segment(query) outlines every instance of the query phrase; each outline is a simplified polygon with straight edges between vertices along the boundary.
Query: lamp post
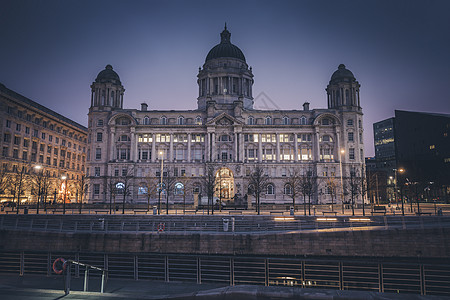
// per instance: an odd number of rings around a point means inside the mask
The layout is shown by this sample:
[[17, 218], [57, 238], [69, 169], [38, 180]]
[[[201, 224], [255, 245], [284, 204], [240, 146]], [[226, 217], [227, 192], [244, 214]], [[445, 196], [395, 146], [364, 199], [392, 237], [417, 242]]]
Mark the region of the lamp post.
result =
[[342, 155], [345, 154], [345, 150], [343, 149], [341, 149], [339, 153], [340, 171], [340, 176], [341, 190], [341, 194], [342, 210], [342, 214], [344, 214], [344, 193], [343, 188], [344, 190], [343, 183], [343, 178], [342, 161]]
[[[398, 192], [397, 183], [398, 173], [402, 173], [406, 171], [402, 168], [399, 169], [393, 169], [395, 172], [395, 191], [397, 206], [398, 208]], [[403, 194], [402, 187], [400, 187], [400, 193], [402, 208], [402, 214], [404, 217], [404, 211]]]
[[68, 176], [64, 175], [60, 178], [63, 180], [64, 180], [64, 191], [63, 208], [63, 214], [65, 214], [66, 203], [67, 187], [67, 177]]
[[158, 207], [158, 215], [160, 214], [161, 204], [161, 194], [163, 186], [163, 151], [160, 151], [159, 154], [161, 158], [161, 162], [160, 179], [159, 190]]
[[41, 198], [42, 184], [42, 174], [41, 172], [42, 166], [38, 165], [37, 164], [34, 168], [36, 171], [38, 187], [38, 193], [36, 210], [36, 214], [39, 214], [39, 207]]

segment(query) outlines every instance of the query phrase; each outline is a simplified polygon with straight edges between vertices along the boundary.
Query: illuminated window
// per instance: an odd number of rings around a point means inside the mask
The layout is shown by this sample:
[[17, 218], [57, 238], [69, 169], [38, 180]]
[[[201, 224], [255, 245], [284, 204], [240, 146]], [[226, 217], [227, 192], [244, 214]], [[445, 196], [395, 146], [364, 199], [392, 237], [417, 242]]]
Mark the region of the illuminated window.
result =
[[429, 148], [430, 150], [435, 149], [435, 145], [430, 145]]

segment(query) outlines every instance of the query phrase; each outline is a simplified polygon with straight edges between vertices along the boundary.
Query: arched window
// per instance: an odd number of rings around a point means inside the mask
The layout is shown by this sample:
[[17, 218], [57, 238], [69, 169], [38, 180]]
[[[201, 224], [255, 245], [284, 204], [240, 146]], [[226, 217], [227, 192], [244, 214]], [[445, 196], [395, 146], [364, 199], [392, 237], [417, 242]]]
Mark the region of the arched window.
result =
[[148, 188], [144, 185], [146, 184], [143, 183], [139, 184], [138, 190], [138, 194], [141, 195], [149, 194], [148, 193]]
[[183, 195], [184, 193], [184, 185], [180, 182], [179, 182], [175, 184], [174, 191], [174, 195]]
[[269, 116], [268, 115], [265, 119], [265, 125], [272, 125], [272, 118]]
[[300, 124], [303, 125], [307, 125], [307, 118], [304, 116], [302, 116], [300, 120]]
[[284, 116], [283, 119], [283, 125], [289, 125], [289, 120], [290, 122], [289, 117], [285, 116]]
[[254, 117], [253, 116], [249, 116], [248, 119], [248, 125], [254, 125]]
[[184, 125], [184, 117], [183, 116], [179, 116], [177, 120], [177, 124], [180, 125]]
[[129, 119], [127, 118], [118, 118], [116, 121], [116, 125], [128, 125], [129, 123]]
[[266, 190], [266, 195], [274, 195], [275, 191], [274, 185], [272, 184], [268, 184]]
[[116, 187], [116, 193], [119, 194], [123, 194], [124, 192], [125, 184], [121, 182], [118, 182], [115, 187]]
[[110, 105], [113, 106], [114, 106], [114, 91], [112, 91], [110, 95]]
[[292, 186], [289, 184], [285, 184], [284, 189], [284, 194], [287, 195], [291, 195], [292, 193]]
[[148, 116], [145, 116], [143, 119], [143, 124], [145, 125], [149, 125], [150, 124], [150, 120]]
[[199, 116], [197, 116], [195, 120], [196, 125], [202, 125], [202, 118]]
[[160, 118], [160, 125], [167, 125], [167, 117], [163, 116]]
[[331, 136], [329, 135], [323, 135], [321, 139], [321, 142], [333, 142], [333, 140]]

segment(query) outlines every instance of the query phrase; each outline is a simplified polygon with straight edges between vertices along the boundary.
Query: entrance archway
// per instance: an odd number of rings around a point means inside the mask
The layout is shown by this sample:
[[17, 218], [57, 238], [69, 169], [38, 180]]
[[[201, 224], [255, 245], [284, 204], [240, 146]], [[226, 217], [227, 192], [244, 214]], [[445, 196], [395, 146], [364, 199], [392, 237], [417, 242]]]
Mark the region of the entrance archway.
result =
[[215, 192], [214, 196], [228, 203], [234, 199], [235, 191], [234, 181], [234, 177], [232, 172], [229, 168], [223, 167], [216, 172], [215, 179]]

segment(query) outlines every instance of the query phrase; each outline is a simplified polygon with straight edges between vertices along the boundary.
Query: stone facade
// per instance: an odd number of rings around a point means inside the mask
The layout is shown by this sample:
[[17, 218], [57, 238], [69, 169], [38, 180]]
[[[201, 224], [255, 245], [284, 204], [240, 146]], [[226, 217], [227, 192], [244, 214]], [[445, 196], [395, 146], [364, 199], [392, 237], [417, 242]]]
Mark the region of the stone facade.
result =
[[[68, 188], [67, 201], [76, 202], [75, 182], [85, 175], [87, 143], [87, 128], [35, 102], [15, 92], [0, 84], [0, 130], [2, 138], [0, 142], [2, 151], [0, 158], [2, 170], [6, 170], [10, 175], [25, 167], [27, 175], [32, 174], [35, 167], [40, 166], [40, 172], [48, 172], [51, 183], [48, 198], [54, 199], [54, 191], [58, 192], [58, 199], [62, 201], [61, 196], [62, 184], [61, 177], [66, 175]], [[29, 179], [21, 196], [22, 201], [27, 200], [33, 202], [37, 200], [37, 193], [32, 193], [33, 187]], [[13, 194], [10, 190], [12, 184], [8, 184], [0, 196], [2, 201], [13, 200]]]
[[[88, 141], [89, 146], [88, 155], [89, 173], [91, 180], [89, 199], [93, 202], [107, 202], [110, 198], [107, 186], [110, 179], [120, 184], [122, 175], [132, 170], [132, 186], [127, 202], [147, 202], [145, 181], [149, 178], [159, 181], [161, 173], [161, 160], [163, 160], [163, 176], [169, 170], [176, 176], [185, 176], [190, 178], [195, 193], [188, 193], [188, 202], [193, 203], [196, 193], [202, 193], [200, 182], [206, 171], [206, 165], [212, 163], [218, 172], [217, 196], [230, 203], [239, 198], [245, 199], [248, 192], [248, 177], [257, 163], [262, 165], [271, 182], [263, 196], [262, 203], [270, 204], [288, 204], [293, 202], [285, 181], [295, 169], [302, 173], [311, 172], [317, 179], [317, 186], [313, 195], [313, 203], [327, 203], [332, 201], [324, 184], [328, 178], [335, 178], [340, 186], [340, 156], [342, 156], [342, 174], [345, 181], [352, 169], [360, 174], [364, 166], [362, 114], [359, 96], [359, 84], [351, 72], [342, 65], [334, 72], [327, 88], [328, 109], [309, 109], [309, 103], [304, 103], [301, 110], [254, 110], [252, 92], [253, 74], [239, 48], [230, 43], [230, 32], [226, 28], [221, 34], [221, 42], [211, 50], [198, 74], [199, 95], [197, 109], [164, 111], [155, 109], [149, 110], [147, 104], [143, 103], [140, 109], [123, 109], [124, 88], [117, 73], [108, 65], [98, 76], [92, 85], [91, 106], [89, 110]], [[170, 192], [170, 202], [179, 202], [183, 198], [175, 190]]]

